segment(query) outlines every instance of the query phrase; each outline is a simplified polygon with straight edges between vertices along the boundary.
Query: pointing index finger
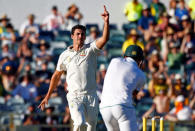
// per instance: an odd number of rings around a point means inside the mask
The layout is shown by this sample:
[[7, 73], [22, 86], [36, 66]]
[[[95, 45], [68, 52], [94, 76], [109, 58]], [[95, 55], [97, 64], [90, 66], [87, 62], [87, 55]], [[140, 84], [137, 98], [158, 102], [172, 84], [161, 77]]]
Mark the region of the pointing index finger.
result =
[[104, 7], [104, 11], [107, 11], [106, 8], [105, 4]]

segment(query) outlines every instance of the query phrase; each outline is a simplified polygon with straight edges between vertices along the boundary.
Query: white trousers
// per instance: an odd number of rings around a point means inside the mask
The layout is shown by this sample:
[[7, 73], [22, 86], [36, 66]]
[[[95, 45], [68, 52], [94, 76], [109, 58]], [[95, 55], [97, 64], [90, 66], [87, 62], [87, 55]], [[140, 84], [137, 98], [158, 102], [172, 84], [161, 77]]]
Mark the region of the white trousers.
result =
[[71, 117], [73, 121], [73, 125], [74, 125], [73, 131], [96, 131], [96, 127], [98, 114], [98, 98], [96, 94], [92, 95], [85, 95], [79, 96], [68, 94], [67, 97], [68, 102], [70, 110]]
[[106, 127], [108, 131], [138, 131], [138, 128], [136, 120], [136, 113], [134, 108], [125, 107], [120, 105], [114, 105], [116, 106], [107, 107], [100, 109], [100, 112], [105, 123]]

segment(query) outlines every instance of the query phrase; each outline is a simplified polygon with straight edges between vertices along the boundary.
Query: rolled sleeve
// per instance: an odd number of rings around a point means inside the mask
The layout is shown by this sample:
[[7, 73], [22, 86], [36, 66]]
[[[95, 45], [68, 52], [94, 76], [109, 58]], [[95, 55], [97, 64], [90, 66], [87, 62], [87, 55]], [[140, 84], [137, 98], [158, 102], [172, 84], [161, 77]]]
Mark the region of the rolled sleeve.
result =
[[136, 89], [139, 90], [143, 87], [144, 87], [144, 86], [146, 82], [146, 77], [144, 73], [143, 73], [140, 78], [139, 83], [138, 81], [138, 85]]
[[96, 40], [92, 42], [91, 45], [92, 50], [96, 53], [98, 53], [102, 50], [98, 48], [96, 44]]
[[66, 71], [66, 66], [64, 62], [64, 60], [65, 60], [63, 56], [65, 55], [62, 53], [59, 58], [58, 61], [56, 69], [58, 71]]

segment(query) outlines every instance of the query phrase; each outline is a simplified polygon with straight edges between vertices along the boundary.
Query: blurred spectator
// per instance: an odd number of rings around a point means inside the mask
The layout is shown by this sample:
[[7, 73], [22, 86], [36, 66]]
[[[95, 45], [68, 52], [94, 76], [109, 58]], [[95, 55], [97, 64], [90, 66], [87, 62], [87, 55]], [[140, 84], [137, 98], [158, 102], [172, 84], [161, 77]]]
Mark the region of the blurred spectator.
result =
[[187, 9], [185, 4], [185, 0], [179, 0], [179, 4], [178, 2], [179, 6], [178, 6], [175, 11], [175, 15], [178, 20], [182, 20], [182, 16], [187, 15], [185, 16], [189, 16], [189, 13]]
[[193, 34], [189, 32], [189, 33], [184, 36], [181, 46], [180, 51], [184, 53], [185, 53], [186, 62], [185, 63], [185, 68], [187, 72], [188, 73], [189, 73], [195, 69], [195, 44], [192, 39], [193, 35]]
[[[5, 89], [3, 84], [2, 77], [3, 73], [2, 75], [2, 70], [1, 68], [0, 71], [0, 96], [4, 96], [3, 97], [7, 95], [8, 93]], [[2, 68], [2, 66], [4, 62], [3, 61], [5, 60], [2, 60], [6, 58], [0, 58], [0, 67]]]
[[170, 74], [174, 73], [178, 73], [181, 69], [184, 63], [184, 55], [181, 51], [180, 53], [179, 47], [179, 44], [174, 41], [170, 41], [169, 44], [169, 49], [170, 49], [168, 53], [166, 54], [165, 59], [168, 63], [167, 62], [168, 66], [168, 69]]
[[127, 47], [131, 45], [136, 45], [140, 46], [144, 51], [144, 44], [140, 41], [138, 39], [139, 36], [136, 30], [135, 29], [131, 29], [129, 36], [128, 34], [127, 41], [126, 39], [122, 46], [122, 52], [124, 53]]
[[47, 92], [49, 88], [50, 81], [51, 75], [52, 77], [52, 73], [48, 68], [48, 62], [46, 61], [43, 63], [42, 64], [39, 70], [36, 71], [35, 74], [36, 75], [35, 82], [37, 89], [38, 94], [36, 100], [39, 100], [43, 98]]
[[4, 56], [0, 55], [0, 71], [2, 71], [3, 64], [4, 64], [9, 61], [9, 57], [8, 56]]
[[26, 60], [27, 61], [32, 61], [33, 52], [32, 52], [30, 44], [25, 40], [22, 40], [22, 41], [18, 48], [17, 53], [17, 57], [21, 59], [22, 58]]
[[192, 97], [194, 95], [195, 97], [195, 72], [193, 72], [192, 74], [191, 72], [190, 85], [192, 90], [191, 93]]
[[165, 71], [164, 66], [163, 60], [161, 58], [157, 50], [153, 50], [151, 54], [150, 58], [148, 62], [148, 66], [149, 70], [151, 73], [160, 74], [164, 72]]
[[140, 0], [133, 0], [129, 2], [125, 5], [124, 12], [124, 13], [127, 18], [127, 19], [130, 23], [135, 22], [136, 23], [139, 19], [141, 16], [142, 8], [142, 4], [138, 1]]
[[94, 41], [98, 38], [99, 34], [99, 33], [96, 27], [92, 27], [90, 28], [90, 32], [89, 36], [86, 37], [85, 43], [87, 44]]
[[35, 84], [37, 88], [37, 94], [36, 101], [38, 101], [42, 99], [43, 97], [44, 99], [44, 97], [47, 92], [49, 88], [49, 83], [45, 83], [48, 81], [44, 80], [44, 78], [42, 77], [38, 77], [40, 78], [36, 78]]
[[10, 45], [8, 46], [12, 47], [16, 40], [16, 37], [13, 26], [11, 24], [7, 24], [6, 27], [6, 32], [3, 32], [1, 35], [1, 40], [4, 41], [8, 42]]
[[162, 39], [160, 43], [161, 51], [161, 56], [166, 64], [167, 61], [166, 56], [169, 52], [170, 45], [169, 45], [171, 41], [173, 41], [179, 45], [180, 43], [179, 38], [178, 40], [177, 30], [174, 31], [174, 28], [170, 26], [168, 26], [166, 30], [163, 31], [163, 35]]
[[13, 52], [10, 48], [10, 44], [12, 44], [8, 41], [3, 41], [1, 46], [2, 46], [1, 58], [2, 57], [7, 57], [11, 60], [15, 60], [14, 59], [16, 55], [15, 52]]
[[2, 81], [4, 89], [9, 93], [11, 93], [12, 89], [13, 90], [17, 83], [17, 73], [16, 75], [18, 67], [14, 61], [10, 61], [9, 59], [5, 58], [5, 60], [4, 58], [5, 62], [2, 66], [2, 74], [1, 78], [2, 76]]
[[9, 22], [10, 22], [10, 17], [9, 19], [5, 13], [0, 19], [0, 35], [5, 32], [6, 32], [6, 27]]
[[[46, 117], [45, 115], [42, 119], [41, 117], [41, 122], [42, 124], [53, 125], [57, 125], [58, 123], [58, 117], [53, 114], [53, 113], [55, 109], [55, 107], [51, 105], [47, 104], [49, 105], [46, 105], [45, 110]], [[44, 131], [57, 131], [57, 128], [53, 128], [45, 127], [40, 130]]]
[[145, 46], [145, 51], [146, 55], [148, 55], [152, 54], [152, 53], [155, 49], [157, 52], [160, 51], [160, 48], [158, 44], [157, 39], [156, 37], [151, 37]]
[[[195, 95], [193, 94], [194, 95], [191, 100], [189, 106], [193, 111], [192, 118], [192, 120], [195, 120]], [[195, 77], [194, 75], [193, 77]], [[193, 82], [193, 84], [194, 84], [194, 83]], [[194, 94], [194, 91], [193, 92]]]
[[177, 23], [175, 15], [175, 11], [177, 6], [177, 1], [175, 0], [170, 0], [169, 5], [169, 10], [167, 11], [169, 16], [170, 16], [170, 17], [171, 20], [169, 21], [173, 21]]
[[70, 111], [68, 106], [66, 106], [65, 109], [65, 114], [63, 120], [63, 124], [69, 124], [70, 122]]
[[153, 15], [157, 21], [158, 20], [161, 14], [166, 11], [166, 9], [163, 3], [159, 2], [159, 0], [153, 0], [150, 6], [151, 10], [152, 17]]
[[177, 96], [177, 97], [175, 101], [175, 106], [165, 117], [165, 119], [172, 121], [178, 121], [191, 120], [192, 118], [192, 110], [188, 107], [190, 106], [185, 106], [184, 101], [184, 97], [181, 95]]
[[148, 86], [148, 90], [150, 94], [151, 97], [153, 97], [157, 95], [159, 95], [160, 91], [165, 91], [169, 92], [169, 85], [168, 80], [165, 75], [161, 73], [162, 74], [152, 74], [152, 78], [149, 83]]
[[192, 29], [192, 25], [191, 21], [190, 21], [188, 16], [187, 15], [183, 15], [185, 16], [182, 16], [179, 26], [179, 29], [177, 35], [178, 33], [178, 37], [181, 41], [185, 35], [189, 33]]
[[102, 92], [104, 79], [106, 74], [107, 68], [105, 64], [100, 64], [100, 66], [96, 76], [98, 77], [96, 77], [97, 89], [97, 94], [100, 101], [101, 101], [101, 94]]
[[99, 68], [100, 82], [98, 82], [102, 85], [103, 85], [104, 79], [106, 74], [107, 68], [105, 64], [101, 64]]
[[174, 80], [173, 78], [172, 81], [172, 91], [171, 96], [172, 98], [176, 98], [177, 96], [182, 95], [184, 96], [184, 100], [186, 106], [187, 105], [189, 104], [189, 97], [190, 97], [189, 95], [191, 90], [189, 89], [191, 89], [190, 85], [188, 86], [186, 82], [185, 77], [182, 77], [181, 74], [175, 74]]
[[68, 9], [67, 13], [65, 15], [65, 23], [66, 27], [64, 27], [68, 30], [71, 30], [73, 26], [78, 25], [76, 24], [80, 24], [80, 22], [83, 17], [80, 11], [79, 12], [79, 8], [74, 4], [73, 4], [69, 6]]
[[163, 31], [166, 30], [169, 24], [169, 17], [167, 13], [165, 12], [161, 14], [158, 22], [158, 26], [162, 32]]
[[28, 125], [32, 125], [39, 124], [39, 120], [37, 119], [38, 117], [34, 114], [35, 112], [35, 108], [36, 108], [34, 104], [30, 104], [28, 108], [25, 113], [23, 120], [23, 125], [26, 125], [24, 126]]
[[50, 48], [50, 47], [49, 43], [44, 40], [41, 40], [38, 46], [39, 50], [37, 53], [38, 54], [35, 54], [36, 69], [37, 70], [41, 69], [42, 62], [43, 64], [46, 60], [47, 62], [51, 61], [51, 54], [48, 49]]
[[195, 20], [195, 0], [190, 0], [188, 4], [189, 8], [189, 12], [191, 16], [191, 19], [194, 20]]
[[39, 25], [34, 22], [35, 16], [34, 14], [29, 14], [27, 18], [28, 18], [28, 21], [26, 21], [21, 25], [20, 30], [20, 34], [22, 37], [26, 37], [26, 39], [28, 39], [31, 43], [36, 44], [38, 43], [39, 31], [40, 33]]
[[177, 5], [177, 1], [175, 0], [170, 0], [169, 4], [169, 8], [168, 11], [167, 11], [169, 16], [171, 17], [175, 17], [175, 12]]
[[32, 76], [28, 74], [26, 74], [20, 79], [22, 79], [21, 81], [17, 86], [12, 92], [13, 97], [14, 96], [18, 95], [22, 97], [25, 101], [33, 102], [35, 99], [37, 95], [37, 89], [33, 83], [32, 82]]
[[35, 73], [34, 69], [32, 69], [32, 66], [30, 62], [28, 61], [23, 60], [25, 59], [21, 59], [20, 62], [20, 64], [18, 68], [21, 68], [19, 69], [18, 70], [19, 77], [20, 77], [26, 74], [34, 75]]
[[57, 6], [53, 6], [51, 10], [52, 14], [48, 15], [44, 20], [42, 26], [42, 28], [46, 27], [46, 30], [51, 31], [56, 31], [60, 30], [62, 26], [64, 23], [64, 19], [62, 15], [60, 15], [62, 14], [58, 12], [58, 10]]
[[153, 98], [153, 104], [149, 110], [145, 113], [144, 113], [143, 117], [149, 117], [152, 112], [154, 112], [154, 116], [160, 116], [162, 117], [166, 115], [169, 111], [170, 104], [170, 100], [168, 96], [167, 95], [167, 90], [160, 90], [158, 95]]
[[[67, 88], [67, 83], [65, 80], [64, 84], [64, 88], [62, 92], [62, 90], [58, 90], [58, 93], [61, 98], [62, 98], [63, 102], [61, 102], [66, 104], [64, 104], [65, 110], [65, 114], [63, 118], [63, 124], [70, 124], [71, 117], [70, 114], [70, 110], [68, 106], [67, 96], [66, 98], [66, 96], [68, 91]], [[60, 89], [59, 87], [58, 89]]]
[[149, 11], [149, 8], [146, 6], [143, 7], [142, 15], [138, 22], [138, 28], [144, 35], [145, 29], [146, 31], [149, 27], [149, 24], [155, 23], [155, 20], [153, 16], [152, 17]]
[[143, 36], [145, 41], [147, 42], [153, 37], [154, 37], [155, 23], [149, 23], [149, 27], [146, 31], [145, 29]]

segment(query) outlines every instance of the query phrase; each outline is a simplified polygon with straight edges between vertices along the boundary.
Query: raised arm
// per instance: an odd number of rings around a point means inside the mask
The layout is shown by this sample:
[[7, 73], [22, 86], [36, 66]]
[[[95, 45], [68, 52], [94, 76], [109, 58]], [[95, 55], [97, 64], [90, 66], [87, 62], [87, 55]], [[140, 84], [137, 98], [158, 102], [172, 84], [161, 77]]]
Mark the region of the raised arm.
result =
[[96, 46], [100, 49], [104, 48], [103, 47], [109, 39], [109, 13], [106, 9], [106, 7], [104, 4], [104, 13], [102, 15], [103, 21], [104, 19], [104, 24], [103, 33], [101, 37], [96, 41]]
[[45, 104], [48, 104], [48, 100], [49, 100], [51, 94], [55, 88], [56, 88], [61, 76], [63, 72], [64, 71], [55, 71], [53, 75], [52, 76], [49, 89], [46, 96], [45, 97], [42, 101], [40, 105], [37, 107], [42, 109], [40, 110], [44, 110], [45, 108]]

